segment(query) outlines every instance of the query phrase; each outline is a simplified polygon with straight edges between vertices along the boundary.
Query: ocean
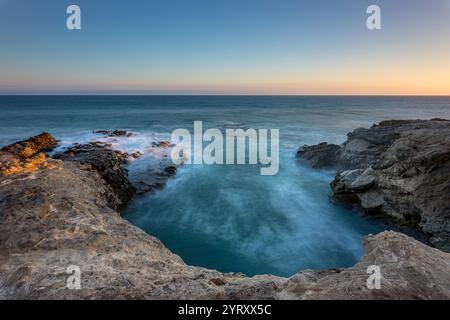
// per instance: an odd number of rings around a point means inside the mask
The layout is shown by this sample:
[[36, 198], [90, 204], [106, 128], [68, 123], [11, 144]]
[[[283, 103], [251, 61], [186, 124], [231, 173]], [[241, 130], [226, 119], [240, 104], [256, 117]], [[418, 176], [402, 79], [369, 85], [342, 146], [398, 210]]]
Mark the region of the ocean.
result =
[[[389, 227], [379, 221], [335, 204], [329, 200], [330, 185], [335, 173], [331, 170], [313, 170], [294, 157], [299, 146], [325, 141], [338, 144], [345, 141], [347, 133], [358, 127], [368, 127], [380, 121], [390, 119], [413, 119], [450, 118], [450, 97], [361, 97], [267, 96], [0, 96], [0, 146], [46, 131], [60, 140], [59, 151], [71, 145], [100, 139], [93, 131], [97, 129], [125, 129], [135, 134], [131, 137], [115, 139], [114, 146], [125, 151], [143, 151], [154, 142], [169, 139], [172, 131], [181, 128], [192, 129], [194, 121], [202, 121], [205, 127], [222, 129], [231, 128], [280, 129], [280, 170], [276, 176], [261, 176], [256, 166], [184, 165], [162, 191], [138, 196], [123, 213], [124, 218], [159, 239], [171, 250], [182, 257], [186, 263], [227, 272], [240, 272], [251, 275], [268, 273], [283, 276], [289, 276], [301, 270], [348, 267], [356, 263], [363, 254], [362, 240], [365, 235], [382, 231]], [[146, 156], [130, 165], [130, 175], [143, 168], [153, 165]]]

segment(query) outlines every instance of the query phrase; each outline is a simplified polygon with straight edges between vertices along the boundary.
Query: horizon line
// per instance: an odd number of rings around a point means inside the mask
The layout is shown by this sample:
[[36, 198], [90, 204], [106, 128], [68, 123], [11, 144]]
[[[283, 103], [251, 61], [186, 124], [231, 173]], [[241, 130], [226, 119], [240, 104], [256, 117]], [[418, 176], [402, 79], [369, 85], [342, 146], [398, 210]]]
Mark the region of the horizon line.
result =
[[450, 97], [450, 94], [429, 94], [393, 93], [389, 93], [385, 94], [381, 93], [370, 93], [366, 94], [362, 93], [287, 93], [268, 93], [246, 92], [232, 92], [210, 91], [204, 91], [200, 90], [196, 91], [185, 91], [181, 90], [173, 91], [167, 90], [169, 91], [160, 90], [162, 91], [134, 90], [125, 91], [115, 90], [98, 90], [86, 91], [82, 90], [62, 91], [54, 91], [50, 90], [47, 92], [44, 90], [27, 90], [9, 91], [0, 89], [0, 96], [270, 96], [315, 97], [392, 97]]

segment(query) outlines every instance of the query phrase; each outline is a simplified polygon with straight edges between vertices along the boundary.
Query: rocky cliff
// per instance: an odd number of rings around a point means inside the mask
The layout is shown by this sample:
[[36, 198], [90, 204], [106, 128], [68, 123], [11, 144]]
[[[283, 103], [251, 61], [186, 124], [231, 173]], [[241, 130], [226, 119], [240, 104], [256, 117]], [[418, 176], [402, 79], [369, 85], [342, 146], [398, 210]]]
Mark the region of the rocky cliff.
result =
[[405, 121], [384, 121], [368, 129], [361, 128], [349, 133], [347, 141], [340, 146], [324, 143], [314, 146], [305, 146], [299, 149], [298, 156], [316, 168], [335, 167], [339, 172], [332, 183], [332, 198], [342, 203], [361, 206], [366, 212], [373, 214], [382, 214], [392, 217], [401, 223], [413, 225], [425, 233], [436, 247], [449, 251], [450, 247], [450, 172], [450, 121], [435, 119], [428, 121], [419, 120]]
[[[350, 269], [314, 271], [304, 271], [290, 278], [263, 275], [249, 278], [241, 274], [227, 274], [188, 265], [162, 245], [160, 241], [122, 219], [117, 211], [136, 191], [128, 181], [122, 155], [101, 144], [78, 145], [55, 159], [43, 155], [52, 165], [36, 166], [28, 170], [18, 170], [0, 175], [0, 299], [417, 299], [450, 299], [450, 255], [422, 244], [404, 235], [392, 232], [367, 237], [365, 244], [366, 254], [359, 263]], [[2, 172], [9, 170], [10, 164], [26, 161], [22, 154], [10, 146], [2, 150]], [[380, 289], [369, 290], [366, 284], [368, 276], [367, 267], [371, 265], [379, 265], [382, 277]], [[79, 266], [81, 273], [81, 288], [77, 290], [67, 288], [69, 266]], [[35, 153], [47, 151], [51, 147], [33, 146]]]

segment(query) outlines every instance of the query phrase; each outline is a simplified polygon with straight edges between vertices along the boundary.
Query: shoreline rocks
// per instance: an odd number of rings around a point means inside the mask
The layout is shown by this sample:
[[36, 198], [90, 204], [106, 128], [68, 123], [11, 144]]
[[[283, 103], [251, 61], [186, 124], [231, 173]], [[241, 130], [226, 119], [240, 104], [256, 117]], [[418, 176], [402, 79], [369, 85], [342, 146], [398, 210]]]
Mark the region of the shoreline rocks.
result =
[[99, 129], [101, 130], [97, 130], [93, 131], [93, 133], [98, 134], [100, 134], [111, 137], [131, 137], [133, 134], [125, 130], [111, 130]]
[[104, 185], [112, 189], [108, 194], [108, 199], [109, 207], [115, 210], [123, 210], [129, 202], [135, 196], [136, 190], [132, 185], [128, 179], [128, 172], [124, 166], [128, 158], [127, 154], [119, 151], [110, 149], [108, 146], [94, 142], [82, 145], [77, 145], [68, 149], [63, 153], [54, 155], [54, 158], [66, 161], [79, 163], [81, 169], [89, 171], [96, 171], [105, 182]]
[[137, 151], [133, 152], [130, 156], [132, 157], [130, 158], [137, 159], [143, 156], [143, 155], [140, 151]]
[[[319, 270], [306, 270], [286, 279], [271, 275], [261, 275], [249, 278], [239, 273], [227, 273], [186, 265], [181, 258], [169, 251], [160, 241], [124, 220], [117, 211], [125, 202], [133, 191], [132, 184], [126, 183], [127, 175], [123, 167], [125, 160], [119, 154], [105, 146], [94, 144], [78, 145], [61, 154], [55, 168], [41, 167], [32, 172], [18, 172], [0, 178], [0, 299], [285, 299], [450, 299], [450, 254], [434, 249], [396, 232], [386, 232], [365, 238], [365, 256], [353, 267], [345, 269]], [[379, 265], [382, 276], [380, 290], [367, 289], [367, 268], [372, 265]], [[81, 290], [72, 290], [67, 287], [68, 269], [72, 266], [79, 266], [81, 273]], [[113, 178], [122, 179], [123, 185], [117, 185]], [[175, 169], [169, 168], [166, 173], [172, 174]]]
[[299, 150], [298, 157], [308, 162], [315, 168], [330, 167], [324, 164], [330, 164], [339, 171], [331, 185], [333, 199], [344, 204], [357, 205], [369, 213], [381, 214], [395, 219], [401, 223], [415, 226], [428, 236], [431, 243], [442, 250], [450, 251], [450, 201], [447, 196], [450, 192], [450, 121], [439, 119], [431, 120], [396, 120], [384, 121], [367, 129], [359, 128], [348, 134], [347, 141], [340, 146], [332, 146], [325, 144], [304, 147]]
[[[319, 271], [304, 271], [293, 276], [288, 283], [285, 292], [286, 298], [294, 298], [299, 296], [303, 299], [334, 300], [350, 299], [355, 300], [389, 300], [450, 299], [450, 277], [444, 275], [443, 271], [448, 272], [450, 265], [450, 254], [425, 245], [402, 234], [395, 232], [389, 231], [374, 235], [368, 235], [364, 241], [364, 248], [365, 254], [359, 262], [351, 268]], [[380, 282], [380, 289], [369, 289], [360, 283], [368, 280], [368, 269], [371, 265], [379, 267], [381, 277]]]
[[297, 157], [307, 160], [310, 165], [314, 168], [320, 168], [335, 167], [335, 159], [337, 158], [341, 148], [340, 146], [324, 142], [317, 145], [311, 146], [305, 145], [297, 151]]
[[20, 141], [4, 147], [0, 149], [0, 176], [6, 176], [19, 173], [36, 171], [41, 168], [53, 168], [56, 166], [57, 162], [47, 158], [45, 153], [54, 149], [57, 144], [57, 140], [48, 133], [43, 133], [41, 134], [26, 140]]
[[11, 153], [23, 158], [29, 158], [39, 153], [51, 151], [55, 148], [57, 144], [57, 140], [52, 136], [48, 133], [45, 132], [33, 137], [26, 140], [20, 141], [10, 145], [4, 147], [0, 149], [1, 152], [6, 152]]
[[[170, 155], [174, 146], [176, 146], [169, 141], [155, 141], [145, 149], [145, 154], [140, 153], [139, 161], [131, 163], [129, 167], [130, 171], [130, 175], [129, 178], [131, 182], [136, 188], [138, 195], [157, 191], [165, 187], [170, 178], [174, 177], [176, 175], [178, 168], [173, 163]], [[147, 165], [142, 165], [143, 162]]]

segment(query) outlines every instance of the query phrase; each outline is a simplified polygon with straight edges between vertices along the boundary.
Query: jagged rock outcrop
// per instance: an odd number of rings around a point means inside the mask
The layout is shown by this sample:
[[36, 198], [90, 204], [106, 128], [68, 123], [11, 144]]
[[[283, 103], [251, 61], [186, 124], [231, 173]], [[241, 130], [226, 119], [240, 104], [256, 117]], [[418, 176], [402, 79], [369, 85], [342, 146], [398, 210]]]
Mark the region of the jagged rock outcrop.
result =
[[[174, 165], [171, 159], [171, 153], [174, 146], [176, 146], [169, 141], [156, 141], [146, 148], [146, 153], [144, 154], [140, 153], [139, 159], [139, 163], [131, 163], [129, 167], [130, 169], [130, 174], [129, 178], [131, 182], [136, 188], [138, 194], [140, 194], [157, 191], [165, 187], [170, 178], [176, 175], [178, 169], [176, 165]], [[140, 165], [144, 163], [147, 165]]]
[[94, 143], [79, 145], [75, 145], [63, 153], [53, 156], [58, 159], [79, 163], [81, 169], [91, 171], [96, 171], [101, 177], [105, 181], [104, 186], [112, 189], [108, 194], [107, 202], [113, 210], [122, 210], [134, 196], [136, 191], [128, 179], [128, 173], [124, 165], [128, 157], [126, 153], [111, 149], [102, 144]]
[[332, 197], [340, 202], [359, 205], [370, 213], [381, 213], [394, 218], [398, 221], [416, 226], [430, 237], [430, 241], [440, 249], [450, 250], [450, 200], [448, 196], [450, 192], [450, 121], [434, 119], [429, 121], [421, 120], [412, 120], [402, 121], [398, 120], [384, 121], [368, 129], [359, 128], [349, 133], [347, 141], [341, 146], [333, 147], [334, 154], [322, 145], [303, 148], [298, 154], [300, 158], [310, 161], [313, 166], [321, 167], [315, 159], [323, 159], [321, 163], [331, 164], [340, 171], [331, 185], [333, 190]]
[[46, 154], [44, 152], [53, 150], [56, 147], [57, 143], [56, 139], [46, 132], [29, 139], [6, 146], [0, 149], [0, 176], [5, 176], [25, 172], [32, 172], [37, 170], [40, 168], [53, 168], [57, 162], [47, 158]]
[[29, 158], [41, 152], [47, 152], [53, 150], [57, 144], [57, 140], [52, 136], [48, 133], [43, 133], [29, 139], [17, 142], [13, 144], [1, 148], [1, 151], [11, 153], [23, 158]]
[[331, 144], [325, 142], [317, 145], [311, 146], [306, 145], [300, 148], [297, 152], [297, 157], [307, 160], [310, 165], [314, 168], [321, 168], [334, 167], [336, 164], [336, 159], [341, 149], [341, 147], [337, 145]]
[[[250, 278], [238, 273], [225, 274], [217, 271], [186, 265], [181, 258], [170, 252], [160, 241], [126, 222], [116, 210], [118, 203], [110, 200], [121, 197], [124, 188], [104, 177], [106, 171], [112, 177], [121, 177], [124, 173], [119, 165], [121, 159], [105, 146], [77, 146], [63, 155], [54, 169], [44, 167], [32, 172], [22, 172], [0, 177], [0, 299], [358, 299], [450, 299], [450, 255], [422, 244], [404, 235], [393, 232], [387, 232], [367, 238], [365, 244], [366, 256], [352, 268], [336, 270], [304, 271], [290, 278], [263, 275]], [[372, 290], [367, 288], [367, 266], [377, 265], [381, 272], [381, 288]], [[66, 273], [71, 266], [80, 267], [81, 288], [77, 290], [67, 288], [67, 280], [72, 273]]]
[[133, 134], [125, 130], [109, 130], [102, 129], [98, 130], [95, 130], [93, 133], [105, 135], [111, 137], [129, 137], [133, 135]]
[[[286, 298], [317, 299], [375, 299], [379, 300], [390, 299], [450, 299], [450, 277], [444, 275], [443, 271], [448, 273], [450, 269], [450, 254], [441, 251], [425, 245], [402, 234], [394, 232], [384, 232], [374, 236], [367, 236], [364, 244], [365, 256], [353, 267], [346, 269], [319, 271], [304, 271], [292, 277], [289, 281], [285, 290], [282, 294]], [[381, 275], [380, 288], [371, 290], [363, 283], [368, 281], [368, 271], [370, 266], [378, 266]]]

